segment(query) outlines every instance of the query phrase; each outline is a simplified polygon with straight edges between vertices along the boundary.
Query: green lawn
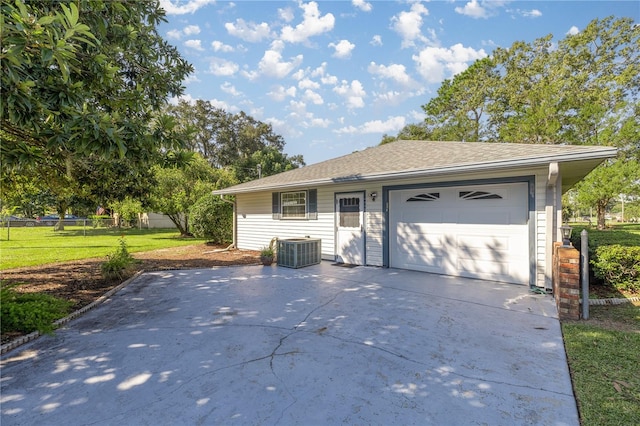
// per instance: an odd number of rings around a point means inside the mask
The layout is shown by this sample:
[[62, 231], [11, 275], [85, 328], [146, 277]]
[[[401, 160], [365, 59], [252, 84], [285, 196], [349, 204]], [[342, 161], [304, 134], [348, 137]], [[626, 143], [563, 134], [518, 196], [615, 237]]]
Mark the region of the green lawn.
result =
[[637, 307], [630, 303], [616, 306], [592, 306], [590, 310], [590, 321], [564, 323], [562, 327], [565, 345], [575, 391], [580, 411], [582, 426], [640, 425], [640, 303]]
[[64, 231], [54, 231], [52, 227], [18, 228], [11, 228], [8, 241], [8, 231], [5, 227], [0, 229], [0, 270], [88, 258], [103, 257], [114, 252], [118, 246], [120, 238], [124, 236], [128, 249], [131, 253], [156, 249], [202, 243], [203, 239], [180, 238], [176, 229], [114, 229], [67, 226]]

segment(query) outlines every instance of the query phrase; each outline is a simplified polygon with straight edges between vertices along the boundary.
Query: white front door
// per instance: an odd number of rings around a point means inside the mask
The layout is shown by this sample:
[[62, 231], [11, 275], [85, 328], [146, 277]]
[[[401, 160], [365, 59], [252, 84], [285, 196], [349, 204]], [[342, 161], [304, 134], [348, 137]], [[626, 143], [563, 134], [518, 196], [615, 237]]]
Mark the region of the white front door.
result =
[[336, 194], [335, 210], [336, 230], [336, 262], [341, 263], [363, 265], [365, 260], [364, 251], [364, 192], [348, 193]]

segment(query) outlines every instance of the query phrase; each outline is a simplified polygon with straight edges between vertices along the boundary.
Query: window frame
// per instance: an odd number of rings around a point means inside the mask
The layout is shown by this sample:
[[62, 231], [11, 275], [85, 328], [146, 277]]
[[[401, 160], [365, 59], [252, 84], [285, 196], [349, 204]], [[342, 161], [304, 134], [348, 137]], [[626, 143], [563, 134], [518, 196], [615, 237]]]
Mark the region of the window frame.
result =
[[[272, 220], [318, 220], [318, 193], [317, 189], [307, 189], [304, 190], [276, 192], [272, 192]], [[305, 193], [305, 213], [304, 217], [300, 216], [285, 216], [283, 210], [283, 195], [293, 193], [301, 193]]]
[[[299, 191], [294, 191], [280, 192], [280, 220], [303, 220], [308, 219], [309, 213], [309, 194], [307, 190], [303, 190]], [[304, 194], [304, 214], [302, 215], [288, 216], [290, 215], [285, 214], [285, 207], [299, 207], [303, 204], [296, 204], [292, 206], [285, 206], [284, 197], [292, 194]]]

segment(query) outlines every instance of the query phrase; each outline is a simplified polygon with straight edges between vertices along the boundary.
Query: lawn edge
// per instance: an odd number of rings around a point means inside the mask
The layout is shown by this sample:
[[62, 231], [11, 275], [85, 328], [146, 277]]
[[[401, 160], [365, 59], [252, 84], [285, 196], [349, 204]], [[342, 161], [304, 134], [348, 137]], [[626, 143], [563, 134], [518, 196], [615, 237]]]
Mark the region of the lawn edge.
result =
[[[115, 287], [105, 293], [92, 302], [73, 312], [65, 317], [55, 321], [53, 324], [59, 327], [64, 325], [97, 306], [101, 304], [120, 290], [127, 286], [141, 275], [147, 271], [143, 270], [139, 270], [134, 275]], [[5, 344], [0, 347], [0, 356], [22, 345], [32, 341], [41, 336], [43, 334], [37, 330], [27, 335], [19, 337]]]

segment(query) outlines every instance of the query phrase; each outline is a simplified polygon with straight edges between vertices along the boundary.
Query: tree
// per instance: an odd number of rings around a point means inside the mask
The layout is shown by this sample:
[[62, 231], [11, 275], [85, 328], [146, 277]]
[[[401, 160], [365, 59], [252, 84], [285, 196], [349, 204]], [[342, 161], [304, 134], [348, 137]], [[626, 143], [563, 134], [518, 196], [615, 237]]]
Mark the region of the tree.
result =
[[267, 147], [255, 152], [249, 157], [239, 160], [232, 168], [239, 182], [244, 182], [294, 169], [305, 165], [302, 155], [290, 156], [274, 148]]
[[433, 138], [438, 140], [501, 141], [516, 143], [562, 143], [616, 146], [637, 153], [638, 149], [640, 97], [640, 28], [629, 18], [595, 20], [579, 33], [555, 42], [551, 34], [529, 43], [519, 41], [506, 48], [496, 48], [492, 57], [477, 61], [465, 71], [442, 83], [437, 95], [422, 107], [426, 113], [425, 123]]
[[143, 210], [142, 203], [138, 200], [131, 197], [125, 197], [123, 200], [117, 201], [110, 204], [111, 209], [115, 212], [117, 212], [120, 219], [118, 227], [122, 221], [127, 223], [131, 223]]
[[438, 91], [438, 95], [422, 107], [427, 115], [425, 119], [426, 134], [430, 134], [432, 140], [475, 141], [491, 138], [485, 115], [485, 111], [492, 101], [492, 95], [498, 85], [498, 74], [492, 59], [486, 58], [476, 62], [463, 72], [450, 79], [444, 81]]
[[8, 173], [0, 186], [0, 198], [3, 207], [8, 207], [15, 208], [15, 212], [21, 213], [24, 217], [33, 218], [44, 214], [48, 206], [54, 205], [55, 200], [50, 191], [43, 187], [35, 177], [24, 174]]
[[[220, 168], [234, 166], [243, 162], [247, 162], [254, 153], [266, 150], [283, 151], [285, 144], [283, 137], [275, 133], [271, 125], [257, 120], [243, 112], [232, 114], [215, 107], [208, 101], [198, 100], [193, 104], [182, 100], [175, 106], [168, 107], [167, 113], [172, 116], [176, 123], [182, 139], [186, 141], [186, 149], [199, 153], [210, 162], [212, 166]], [[302, 156], [293, 156], [292, 161], [302, 161]]]
[[190, 211], [191, 221], [190, 225], [193, 235], [199, 238], [205, 238], [209, 241], [216, 243], [225, 243], [233, 241], [233, 205], [209, 193], [202, 197], [191, 207]]
[[152, 208], [167, 215], [183, 236], [190, 236], [189, 217], [190, 208], [201, 198], [215, 190], [237, 183], [234, 175], [226, 169], [214, 169], [200, 154], [192, 153], [186, 163], [165, 167], [158, 165], [152, 167], [156, 182], [151, 191], [150, 203]]
[[595, 206], [597, 214], [597, 229], [604, 229], [606, 225], [605, 220], [605, 216], [606, 210], [610, 203], [622, 193], [627, 193], [637, 189], [640, 184], [640, 163], [632, 159], [621, 159], [610, 161], [600, 166], [593, 171], [584, 179], [576, 185], [577, 197], [577, 203], [587, 206]]
[[92, 192], [86, 181], [82, 185], [75, 179], [74, 168], [80, 160], [96, 159], [94, 166], [105, 165], [105, 161], [126, 158], [134, 165], [145, 169], [161, 145], [180, 145], [177, 136], [172, 132], [173, 120], [158, 114], [168, 97], [180, 95], [183, 90], [181, 83], [193, 68], [181, 58], [177, 50], [162, 39], [155, 28], [164, 19], [164, 12], [156, 1], [106, 2], [88, 0], [45, 2], [26, 2], [16, 0], [1, 4], [1, 23], [2, 50], [0, 57], [2, 71], [0, 99], [0, 153], [3, 166], [3, 181], [8, 171], [22, 172], [30, 168], [58, 197], [58, 211], [62, 216], [69, 194], [80, 190]]

